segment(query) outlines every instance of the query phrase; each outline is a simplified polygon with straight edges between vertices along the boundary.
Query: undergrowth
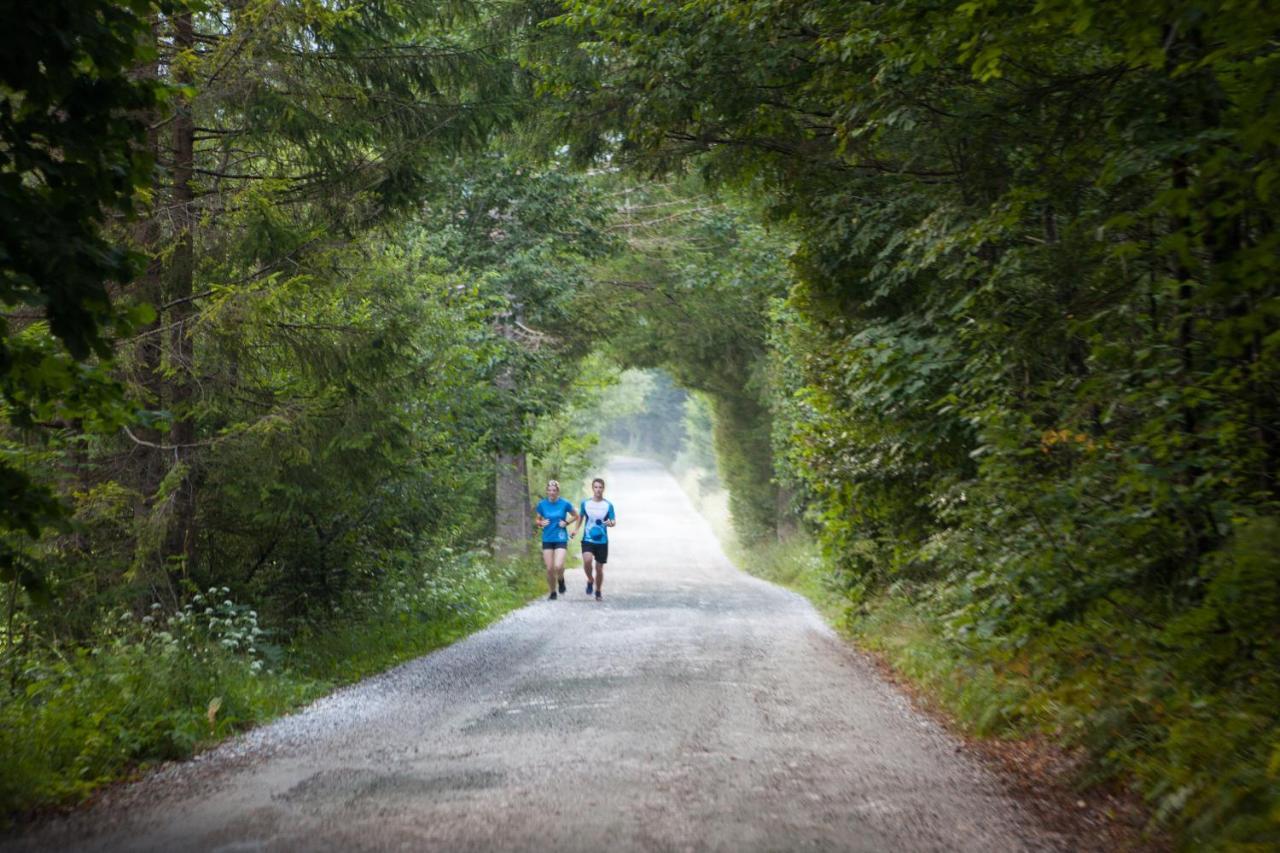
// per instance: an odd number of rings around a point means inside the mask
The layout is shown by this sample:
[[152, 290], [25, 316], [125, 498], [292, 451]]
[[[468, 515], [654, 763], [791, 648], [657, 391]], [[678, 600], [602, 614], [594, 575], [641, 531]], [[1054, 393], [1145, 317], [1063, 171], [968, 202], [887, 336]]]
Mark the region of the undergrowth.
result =
[[168, 614], [157, 604], [144, 616], [119, 611], [97, 628], [95, 643], [69, 654], [50, 649], [9, 657], [5, 685], [0, 688], [0, 827], [32, 809], [78, 801], [104, 784], [128, 776], [156, 762], [184, 758], [230, 735], [295, 709], [334, 688], [418, 656], [478, 630], [538, 594], [540, 576], [525, 562], [497, 563], [480, 554], [445, 554], [439, 565], [393, 573], [377, 591], [352, 600], [326, 621], [300, 629], [286, 646], [258, 625], [256, 612], [234, 602], [229, 588], [213, 588], [197, 595], [182, 609]]
[[880, 654], [974, 735], [1009, 737], [1038, 733], [1087, 756], [1080, 778], [1069, 780], [1081, 788], [1116, 779], [1134, 788], [1150, 805], [1153, 824], [1171, 829], [1185, 850], [1274, 851], [1280, 843], [1280, 672], [1261, 664], [1248, 680], [1223, 678], [1195, 662], [1212, 660], [1212, 650], [1176, 644], [1176, 628], [1152, 622], [1152, 610], [1135, 601], [1100, 604], [1078, 621], [1060, 624], [1017, 643], [968, 636], [951, 628], [955, 592], [941, 583], [899, 583], [854, 607], [843, 592], [840, 580], [810, 542], [800, 538], [785, 543], [733, 550], [736, 563], [748, 572], [804, 594], [834, 624], [861, 645]]
[[288, 651], [293, 670], [314, 678], [322, 678], [338, 684], [354, 681], [453, 642], [485, 626], [543, 593], [543, 574], [532, 559], [498, 562], [474, 553], [453, 556], [446, 569], [422, 572], [419, 577], [397, 578], [372, 600], [364, 603], [364, 611], [355, 622], [345, 622], [336, 630], [328, 626], [303, 631]]

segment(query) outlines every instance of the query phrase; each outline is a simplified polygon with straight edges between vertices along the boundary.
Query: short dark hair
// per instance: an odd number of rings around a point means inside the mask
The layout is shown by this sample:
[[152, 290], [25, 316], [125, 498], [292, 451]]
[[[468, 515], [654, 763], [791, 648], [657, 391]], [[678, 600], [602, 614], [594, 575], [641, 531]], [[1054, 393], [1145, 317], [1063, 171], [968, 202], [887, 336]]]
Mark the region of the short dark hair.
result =
[[599, 483], [604, 487], [605, 483], [604, 479], [597, 477], [592, 480], [592, 485]]

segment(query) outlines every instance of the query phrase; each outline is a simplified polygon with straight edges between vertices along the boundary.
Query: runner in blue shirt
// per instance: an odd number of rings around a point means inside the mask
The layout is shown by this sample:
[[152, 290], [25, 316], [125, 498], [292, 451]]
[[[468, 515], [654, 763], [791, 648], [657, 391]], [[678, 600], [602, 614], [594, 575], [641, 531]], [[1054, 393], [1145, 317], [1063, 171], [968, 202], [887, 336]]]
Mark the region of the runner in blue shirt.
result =
[[547, 496], [535, 506], [537, 526], [541, 529], [542, 552], [550, 592], [549, 599], [556, 600], [557, 592], [564, 593], [566, 588], [563, 577], [565, 560], [569, 541], [577, 532], [569, 533], [568, 526], [570, 520], [580, 520], [570, 501], [560, 497], [560, 487], [557, 480], [549, 480], [547, 484]]
[[582, 559], [587, 578], [586, 593], [590, 596], [594, 592], [596, 600], [602, 600], [602, 590], [604, 567], [608, 560], [608, 529], [616, 525], [615, 511], [612, 503], [604, 499], [605, 480], [597, 478], [592, 481], [592, 499], [582, 501], [575, 531], [580, 530], [585, 522], [586, 530], [582, 539]]

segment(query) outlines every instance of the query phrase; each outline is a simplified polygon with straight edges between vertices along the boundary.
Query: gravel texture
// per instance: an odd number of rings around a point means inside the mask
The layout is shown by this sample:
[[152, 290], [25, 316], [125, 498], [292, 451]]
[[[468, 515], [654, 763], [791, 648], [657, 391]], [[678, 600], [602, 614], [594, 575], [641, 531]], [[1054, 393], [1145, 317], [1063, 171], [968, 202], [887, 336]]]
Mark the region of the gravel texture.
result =
[[537, 601], [462, 642], [345, 689], [295, 714], [106, 795], [89, 808], [34, 828], [0, 849], [279, 851], [290, 850], [748, 850], [963, 851], [1065, 850], [1075, 845], [1037, 825], [960, 743], [919, 712], [827, 627], [803, 598], [738, 572], [673, 480], [654, 463], [619, 459], [605, 476], [620, 519], [612, 534], [603, 603], [586, 597], [581, 569], [568, 570], [569, 593], [558, 601]]

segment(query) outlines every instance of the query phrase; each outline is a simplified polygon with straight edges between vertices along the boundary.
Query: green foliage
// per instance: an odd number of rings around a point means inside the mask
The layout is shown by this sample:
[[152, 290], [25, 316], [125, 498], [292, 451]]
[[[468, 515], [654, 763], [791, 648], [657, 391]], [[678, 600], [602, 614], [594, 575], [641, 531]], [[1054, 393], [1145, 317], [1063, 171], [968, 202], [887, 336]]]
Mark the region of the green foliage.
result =
[[308, 677], [339, 684], [355, 681], [448, 644], [482, 628], [544, 592], [541, 577], [528, 559], [497, 562], [482, 552], [442, 549], [419, 565], [404, 565], [390, 570], [384, 582], [373, 594], [354, 597], [344, 604], [342, 621], [295, 637], [285, 658], [290, 669]]
[[207, 612], [204, 601], [158, 622], [150, 615], [142, 623], [123, 611], [99, 627], [95, 646], [78, 649], [70, 658], [35, 653], [21, 657], [22, 668], [0, 702], [0, 748], [6, 757], [6, 772], [0, 785], [0, 814], [9, 815], [38, 804], [78, 800], [94, 788], [148, 762], [181, 758], [229, 733], [264, 720], [319, 694], [317, 685], [296, 677], [265, 672], [256, 642], [256, 620], [234, 605], [215, 602], [226, 590], [212, 590]]
[[209, 399], [201, 430], [223, 437], [206, 452], [201, 519], [206, 560], [189, 568], [197, 583], [227, 582], [252, 594], [276, 618], [300, 616], [377, 582], [387, 561], [416, 555], [456, 539], [481, 540], [486, 530], [481, 511], [488, 470], [487, 444], [494, 397], [485, 393], [496, 348], [484, 343], [484, 307], [474, 296], [450, 292], [444, 263], [410, 241], [405, 248], [379, 244], [361, 252], [330, 252], [302, 274], [260, 294], [232, 296], [211, 306], [206, 374], [232, 368], [219, 384], [230, 392]]
[[616, 366], [600, 354], [592, 354], [578, 363], [578, 375], [563, 385], [559, 411], [538, 418], [531, 430], [529, 442], [529, 479], [528, 484], [530, 503], [536, 503], [545, 493], [545, 485], [551, 478], [561, 482], [561, 495], [575, 504], [585, 494], [579, 494], [580, 485], [586, 479], [597, 475], [604, 460], [599, 432], [601, 426], [598, 413], [614, 396], [619, 387]]
[[98, 786], [154, 762], [185, 757], [226, 737], [297, 707], [333, 688], [418, 656], [479, 629], [540, 593], [540, 583], [526, 563], [496, 564], [479, 554], [441, 550], [419, 563], [391, 566], [377, 588], [346, 600], [341, 620], [280, 645], [281, 637], [259, 627], [256, 612], [229, 599], [229, 588], [211, 588], [174, 613], [155, 603], [141, 619], [117, 610], [94, 629], [94, 643], [64, 657], [49, 651], [7, 649], [10, 682], [0, 699], [0, 753], [5, 755], [6, 772], [0, 778], [0, 817], [41, 805], [77, 801]]
[[449, 261], [453, 276], [471, 283], [489, 313], [488, 342], [498, 350], [492, 355], [494, 379], [503, 389], [494, 399], [494, 447], [524, 448], [537, 417], [557, 414], [564, 402], [562, 389], [575, 389], [583, 358], [597, 343], [598, 326], [587, 291], [592, 263], [609, 255], [617, 243], [606, 230], [607, 209], [596, 183], [555, 166], [537, 168], [507, 156], [490, 153], [460, 160], [441, 173], [430, 207], [421, 213], [419, 238], [433, 252]]
[[[512, 116], [510, 61], [490, 48], [492, 19], [413, 2], [391, 16], [365, 5], [346, 12], [263, 0], [190, 18], [202, 40], [171, 66], [195, 121], [188, 203], [165, 184], [155, 202], [194, 211], [188, 233], [176, 219], [155, 215], [129, 233], [151, 259], [135, 290], [161, 309], [101, 368], [41, 362], [22, 375], [32, 388], [54, 368], [97, 378], [116, 396], [68, 398], [38, 410], [34, 433], [5, 435], [4, 458], [48, 489], [70, 500], [68, 525], [36, 546], [21, 541], [22, 577], [32, 591], [56, 594], [60, 607], [39, 613], [40, 631], [69, 640], [87, 637], [102, 608], [159, 599], [177, 607], [197, 588], [225, 584], [240, 591], [276, 626], [291, 630], [328, 617], [335, 602], [378, 585], [387, 561], [416, 560], [438, 547], [489, 539], [493, 450], [529, 445], [532, 420], [561, 406], [553, 391], [571, 375], [591, 341], [569, 318], [589, 261], [611, 248], [590, 181], [553, 168], [536, 170], [493, 153], [477, 153]], [[181, 30], [182, 19], [165, 20], [158, 37]], [[187, 267], [179, 256], [187, 239], [194, 259]], [[498, 388], [509, 377], [521, 393]]]
[[774, 538], [780, 520], [772, 460], [766, 376], [767, 304], [786, 290], [787, 278], [783, 260], [786, 243], [751, 221], [749, 209], [743, 203], [706, 197], [695, 184], [638, 186], [624, 181], [614, 195], [619, 197], [612, 226], [625, 237], [625, 249], [600, 267], [599, 279], [587, 295], [606, 332], [608, 351], [624, 365], [666, 371], [681, 387], [706, 394], [714, 413], [719, 475], [728, 482], [735, 527], [745, 540]]
[[707, 479], [706, 486], [715, 487], [719, 485], [719, 480], [715, 473], [715, 453], [712, 406], [705, 395], [695, 392], [686, 396], [681, 424], [683, 433], [680, 453], [674, 463], [675, 469], [695, 469], [705, 473]]
[[[102, 232], [108, 220], [134, 214], [137, 198], [149, 178], [152, 161], [143, 144], [147, 111], [157, 105], [164, 90], [157, 81], [131, 73], [154, 55], [142, 38], [154, 6], [144, 0], [105, 3], [60, 0], [31, 8], [5, 8], [12, 22], [0, 40], [0, 417], [25, 430], [50, 421], [119, 424], [124, 407], [120, 384], [83, 362], [91, 356], [108, 356], [110, 333], [125, 331], [146, 318], [146, 309], [124, 310], [112, 304], [107, 287], [128, 282], [134, 274], [138, 258]], [[42, 594], [47, 579], [26, 549], [46, 526], [65, 523], [67, 512], [54, 490], [5, 436], [0, 439], [0, 581], [14, 579]]]
[[[544, 48], [550, 56], [578, 49], [575, 61], [529, 59], [579, 152], [663, 171], [695, 165], [714, 181], [749, 193], [797, 240], [785, 302], [764, 306], [771, 352], [764, 371], [779, 481], [797, 495], [843, 589], [873, 619], [885, 590], [922, 588], [940, 599], [945, 641], [968, 644], [980, 669], [1039, 649], [1046, 680], [1089, 697], [1070, 700], [1081, 717], [1062, 737], [1109, 745], [1093, 751], [1100, 772], [1129, 772], [1192, 844], [1264, 844], [1273, 839], [1275, 814], [1263, 791], [1277, 711], [1268, 675], [1277, 650], [1277, 589], [1261, 580], [1274, 560], [1276, 536], [1262, 544], [1280, 499], [1280, 334], [1276, 170], [1279, 141], [1277, 11], [1267, 3], [872, 3], [823, 0], [784, 5], [734, 0], [681, 4], [568, 2]], [[1266, 709], [1223, 723], [1224, 741], [1208, 725], [1168, 726], [1133, 704], [1134, 684], [1148, 700], [1200, 720], [1190, 696], [1204, 696], [1208, 708]], [[1115, 665], [1092, 669], [1070, 665], [1088, 635]]]
[[1078, 784], [1115, 776], [1132, 781], [1149, 802], [1156, 820], [1179, 824], [1187, 846], [1216, 849], [1259, 849], [1275, 842], [1276, 775], [1271, 760], [1278, 731], [1274, 711], [1280, 690], [1272, 660], [1245, 655], [1223, 636], [1206, 642], [1203, 612], [1184, 614], [1172, 630], [1151, 623], [1166, 609], [1127, 595], [1095, 605], [1079, 619], [1036, 634], [1015, 650], [993, 639], [953, 633], [947, 626], [956, 591], [937, 586], [913, 590], [901, 586], [890, 590], [851, 622], [855, 635], [919, 681], [977, 732], [1014, 733], [1037, 729], [1083, 751], [1093, 760]]
[[[156, 106], [162, 91], [157, 81], [131, 73], [138, 65], [155, 57], [143, 38], [154, 4], [143, 0], [103, 3], [80, 0], [60, 0], [21, 10], [6, 8], [15, 25], [6, 29], [0, 48], [0, 236], [0, 304], [8, 309], [17, 305], [39, 307], [66, 354], [77, 360], [110, 353], [102, 328], [114, 321], [107, 285], [131, 280], [136, 258], [100, 233], [108, 217], [135, 212], [136, 195], [148, 180], [152, 161], [143, 146], [146, 111]], [[0, 320], [0, 378], [5, 396], [32, 387], [9, 371], [28, 357], [25, 346], [10, 339], [10, 318]]]

